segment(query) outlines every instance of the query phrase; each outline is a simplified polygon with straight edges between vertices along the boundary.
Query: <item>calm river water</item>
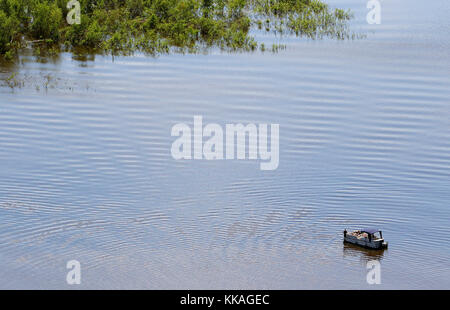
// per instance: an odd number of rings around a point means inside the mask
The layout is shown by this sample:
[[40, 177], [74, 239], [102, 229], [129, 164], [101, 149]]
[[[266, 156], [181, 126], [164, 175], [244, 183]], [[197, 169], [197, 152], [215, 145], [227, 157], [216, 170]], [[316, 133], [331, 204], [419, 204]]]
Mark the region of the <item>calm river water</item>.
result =
[[[23, 83], [18, 88], [0, 87], [0, 288], [74, 288], [66, 284], [66, 262], [76, 259], [81, 263], [82, 279], [81, 288], [221, 289], [384, 288], [450, 288], [450, 40], [449, 1], [383, 0], [381, 25], [366, 24], [366, 0], [333, 0], [330, 5], [352, 9], [356, 16], [351, 29], [367, 33], [367, 39], [346, 41], [282, 38], [288, 49], [276, 53], [222, 53], [214, 51], [206, 55], [183, 55], [118, 57], [98, 56], [79, 57], [66, 53], [51, 59], [38, 59], [25, 50], [16, 65], [0, 65], [0, 75], [3, 79], [16, 72]], [[260, 171], [258, 161], [174, 160], [171, 155], [171, 127], [182, 121], [192, 126], [194, 114], [203, 116], [204, 123], [280, 123], [280, 164], [275, 171]], [[342, 245], [342, 230], [366, 227], [381, 228], [390, 248], [383, 252], [373, 252]], [[381, 263], [381, 286], [366, 283], [366, 261], [377, 260]], [[273, 42], [273, 35], [258, 35], [259, 40]]]

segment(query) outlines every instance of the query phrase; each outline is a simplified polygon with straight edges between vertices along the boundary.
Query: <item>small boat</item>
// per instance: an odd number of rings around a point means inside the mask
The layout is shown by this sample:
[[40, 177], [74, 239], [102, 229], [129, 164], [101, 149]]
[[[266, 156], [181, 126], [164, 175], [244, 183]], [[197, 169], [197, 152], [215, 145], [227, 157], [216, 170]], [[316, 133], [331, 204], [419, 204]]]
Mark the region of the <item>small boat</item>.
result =
[[358, 230], [351, 232], [347, 232], [347, 230], [344, 230], [344, 242], [346, 242], [367, 248], [374, 249], [382, 249], [387, 248], [388, 244], [389, 243], [385, 242], [382, 236], [382, 231], [377, 229], [361, 229], [363, 230]]

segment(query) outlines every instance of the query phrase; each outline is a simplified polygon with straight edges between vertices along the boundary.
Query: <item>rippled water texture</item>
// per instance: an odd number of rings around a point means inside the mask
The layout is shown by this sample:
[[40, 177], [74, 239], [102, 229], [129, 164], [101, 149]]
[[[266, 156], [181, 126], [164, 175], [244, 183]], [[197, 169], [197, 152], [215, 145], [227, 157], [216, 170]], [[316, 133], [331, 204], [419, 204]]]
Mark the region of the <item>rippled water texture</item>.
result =
[[[366, 25], [366, 0], [331, 1], [331, 5], [352, 9], [355, 14], [354, 30], [367, 32], [367, 39], [341, 42], [331, 40], [313, 41], [286, 37], [287, 50], [276, 53], [233, 54], [173, 55], [154, 58], [141, 55], [115, 58], [99, 56], [82, 58], [66, 54], [41, 62], [25, 51], [19, 64], [0, 67], [3, 79], [16, 71], [23, 80], [21, 88], [0, 87], [0, 288], [73, 288], [66, 284], [66, 262], [75, 259], [82, 263], [82, 288], [250, 288], [289, 289], [314, 288], [374, 288], [366, 283], [366, 262], [373, 259], [381, 261], [382, 284], [376, 288], [450, 288], [450, 99], [450, 29], [448, 1], [382, 1], [382, 25]], [[280, 123], [280, 165], [276, 171], [260, 171], [258, 161], [175, 161], [170, 155], [172, 125], [182, 121], [192, 125], [194, 115], [202, 115], [205, 123]], [[390, 246], [385, 252], [372, 252], [341, 244], [343, 228], [380, 227]], [[258, 35], [261, 41], [273, 42], [272, 35]]]

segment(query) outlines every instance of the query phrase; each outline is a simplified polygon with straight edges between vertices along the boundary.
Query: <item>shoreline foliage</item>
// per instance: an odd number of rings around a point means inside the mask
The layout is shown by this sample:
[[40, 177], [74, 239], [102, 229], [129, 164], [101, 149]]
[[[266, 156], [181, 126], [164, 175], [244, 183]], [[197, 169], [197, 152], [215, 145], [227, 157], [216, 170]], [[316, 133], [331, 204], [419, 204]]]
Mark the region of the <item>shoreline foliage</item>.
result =
[[[228, 51], [249, 51], [265, 49], [264, 44], [260, 44], [251, 36], [251, 29], [257, 29], [273, 33], [277, 35], [290, 34], [315, 39], [326, 37], [342, 40], [354, 37], [349, 31], [348, 22], [352, 17], [351, 12], [340, 9], [332, 9], [321, 0], [79, 0], [81, 7], [81, 24], [68, 25], [66, 18], [69, 10], [66, 8], [68, 0], [0, 0], [0, 55], [6, 58], [12, 58], [16, 51], [30, 43], [43, 44], [54, 50], [61, 48], [68, 50], [80, 48], [112, 54], [130, 54], [137, 50], [154, 55], [173, 51], [194, 53], [213, 47]], [[274, 45], [273, 50], [279, 50], [279, 46]]]

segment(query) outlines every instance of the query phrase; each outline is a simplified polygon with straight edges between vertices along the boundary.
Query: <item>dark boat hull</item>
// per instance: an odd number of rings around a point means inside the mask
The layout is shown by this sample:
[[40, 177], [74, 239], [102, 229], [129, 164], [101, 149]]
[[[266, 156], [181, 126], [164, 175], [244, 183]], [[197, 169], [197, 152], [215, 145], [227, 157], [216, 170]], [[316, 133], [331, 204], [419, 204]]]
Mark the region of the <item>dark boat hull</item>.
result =
[[378, 239], [369, 241], [369, 239], [367, 238], [358, 238], [354, 236], [350, 235], [348, 235], [344, 237], [344, 242], [349, 243], [370, 249], [383, 249], [387, 248], [388, 244], [383, 240], [385, 239]]

